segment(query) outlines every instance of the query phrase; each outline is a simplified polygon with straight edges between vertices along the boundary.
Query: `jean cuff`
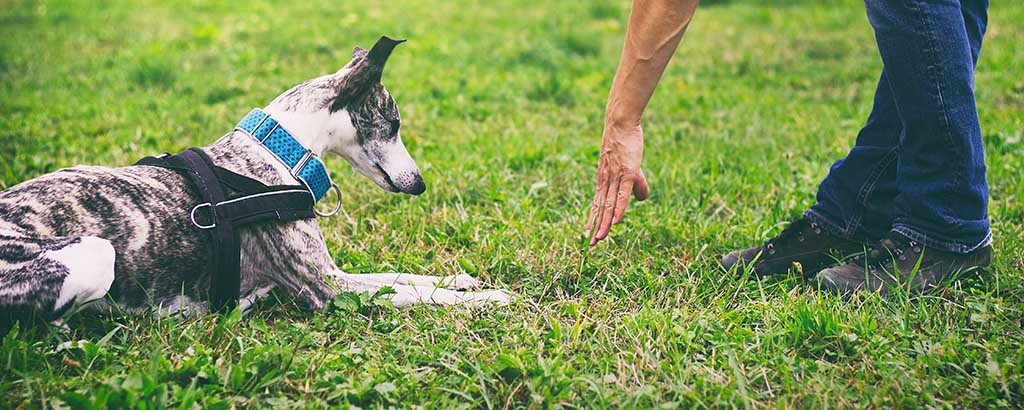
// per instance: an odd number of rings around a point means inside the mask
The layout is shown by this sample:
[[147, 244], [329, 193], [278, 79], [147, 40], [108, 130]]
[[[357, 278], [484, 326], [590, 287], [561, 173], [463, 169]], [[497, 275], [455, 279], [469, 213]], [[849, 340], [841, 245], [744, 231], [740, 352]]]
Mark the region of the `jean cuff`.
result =
[[992, 233], [990, 229], [981, 241], [973, 244], [967, 244], [955, 241], [947, 241], [936, 239], [932, 235], [931, 237], [905, 224], [894, 224], [891, 231], [901, 234], [914, 241], [924, 244], [926, 248], [935, 248], [943, 251], [961, 254], [969, 253], [992, 243]]
[[812, 209], [809, 209], [802, 215], [811, 221], [823, 227], [825, 231], [834, 236], [848, 240], [854, 240], [856, 230], [856, 226], [851, 229], [846, 229], [845, 228], [828, 217]]

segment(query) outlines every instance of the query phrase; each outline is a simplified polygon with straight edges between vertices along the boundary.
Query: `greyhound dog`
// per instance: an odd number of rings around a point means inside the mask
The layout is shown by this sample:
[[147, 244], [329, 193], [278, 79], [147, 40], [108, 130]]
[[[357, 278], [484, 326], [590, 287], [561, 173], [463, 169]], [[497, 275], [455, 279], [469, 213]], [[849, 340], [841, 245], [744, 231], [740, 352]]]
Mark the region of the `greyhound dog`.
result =
[[[210, 311], [208, 294], [213, 273], [208, 267], [211, 237], [195, 227], [193, 205], [203, 201], [188, 179], [176, 171], [154, 166], [103, 167], [75, 166], [28, 180], [0, 193], [0, 313], [0, 319], [30, 316], [54, 321], [84, 306], [110, 309], [112, 303], [129, 312], [185, 313]], [[380, 82], [384, 62], [399, 42], [382, 37], [374, 47], [387, 47], [383, 60], [370, 59], [366, 50], [356, 47], [349, 62], [335, 73], [308, 80], [280, 95], [262, 110], [318, 158], [327, 152], [342, 156], [359, 172], [387, 191], [418, 195], [426, 189], [421, 173], [402, 142], [399, 131], [401, 121], [395, 101]], [[241, 269], [238, 307], [247, 308], [258, 298], [277, 288], [308, 309], [319, 310], [340, 291], [376, 291], [389, 285], [395, 291], [388, 296], [396, 307], [420, 303], [448, 305], [456, 304], [507, 303], [510, 295], [498, 290], [464, 291], [480, 288], [476, 279], [466, 275], [444, 277], [390, 273], [378, 274], [348, 274], [341, 271], [331, 257], [315, 218], [242, 227], [239, 231]], [[286, 166], [248, 133], [235, 129], [202, 149], [216, 165], [268, 185], [301, 185]]]

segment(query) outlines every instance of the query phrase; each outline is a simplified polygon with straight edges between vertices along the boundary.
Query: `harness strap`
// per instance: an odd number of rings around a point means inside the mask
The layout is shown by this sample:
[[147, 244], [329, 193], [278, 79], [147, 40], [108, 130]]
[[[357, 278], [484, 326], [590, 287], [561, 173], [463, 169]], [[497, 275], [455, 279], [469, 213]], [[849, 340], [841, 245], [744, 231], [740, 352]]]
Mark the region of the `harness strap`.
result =
[[[264, 221], [290, 221], [314, 218], [314, 197], [303, 187], [282, 185], [268, 186], [258, 181], [214, 165], [205, 152], [198, 148], [191, 148], [175, 155], [143, 158], [135, 164], [161, 167], [185, 173], [196, 187], [204, 202], [194, 207], [191, 212], [192, 222], [197, 228], [210, 231], [212, 248], [209, 270], [211, 274], [210, 296], [212, 308], [220, 310], [229, 310], [238, 302], [240, 283], [240, 242], [236, 227]], [[198, 212], [203, 210], [208, 223], [197, 222]], [[232, 198], [228, 197], [228, 190], [239, 194]]]
[[245, 225], [269, 220], [280, 221], [290, 221], [314, 218], [312, 198], [308, 191], [290, 187], [282, 188], [274, 188], [221, 202], [213, 206], [217, 224], [227, 221], [239, 225]]
[[[232, 223], [215, 223], [212, 233], [213, 237], [213, 257], [211, 281], [211, 305], [216, 309], [228, 310], [233, 308], [239, 297], [240, 279], [240, 243]], [[205, 153], [197, 148], [191, 148], [178, 154], [183, 163], [190, 170], [188, 174], [193, 182], [198, 188], [205, 202], [215, 205], [225, 201], [227, 197], [217, 178], [212, 166], [212, 162]], [[218, 220], [216, 207], [212, 209], [212, 217], [214, 221]]]
[[[268, 186], [256, 180], [215, 165], [211, 164], [218, 181], [224, 186], [235, 192], [259, 192]], [[164, 154], [164, 155], [157, 157], [148, 156], [137, 161], [134, 165], [138, 165], [155, 166], [174, 170], [182, 172], [189, 172], [189, 168], [184, 163], [177, 155]], [[272, 186], [275, 187], [287, 187], [285, 186]]]

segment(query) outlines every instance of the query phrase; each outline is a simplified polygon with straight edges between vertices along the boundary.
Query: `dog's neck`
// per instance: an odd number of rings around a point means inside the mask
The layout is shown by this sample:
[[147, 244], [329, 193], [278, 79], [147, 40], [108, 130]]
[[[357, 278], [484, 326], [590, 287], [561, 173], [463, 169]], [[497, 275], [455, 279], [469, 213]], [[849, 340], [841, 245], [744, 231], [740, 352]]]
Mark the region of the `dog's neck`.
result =
[[[291, 170], [275, 157], [273, 153], [245, 132], [236, 130], [231, 132], [204, 148], [215, 164], [237, 173], [250, 177], [268, 185], [295, 185], [300, 183], [291, 175]], [[305, 113], [281, 110], [271, 105], [262, 110], [270, 115], [300, 143], [322, 159], [326, 152], [339, 152], [339, 148], [333, 141], [354, 139], [356, 132], [344, 110], [331, 113], [326, 109], [317, 112]]]
[[331, 113], [327, 107], [315, 112], [300, 112], [283, 110], [273, 104], [262, 109], [280, 123], [298, 141], [306, 148], [311, 150], [318, 156], [322, 158], [327, 151], [337, 153], [341, 150], [336, 141], [354, 140], [356, 132], [347, 111], [343, 110]]

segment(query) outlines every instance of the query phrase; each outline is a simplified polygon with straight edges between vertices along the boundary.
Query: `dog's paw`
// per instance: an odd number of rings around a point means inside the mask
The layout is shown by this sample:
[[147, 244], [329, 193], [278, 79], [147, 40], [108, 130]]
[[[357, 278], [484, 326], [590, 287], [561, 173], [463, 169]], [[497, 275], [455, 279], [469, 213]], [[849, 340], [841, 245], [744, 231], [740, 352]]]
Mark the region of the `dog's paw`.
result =
[[483, 306], [493, 304], [502, 305], [506, 305], [512, 302], [513, 298], [512, 296], [505, 292], [500, 290], [486, 290], [488, 291], [468, 292], [464, 294], [466, 298], [466, 303], [471, 306]]
[[477, 279], [467, 274], [461, 274], [457, 275], [445, 276], [438, 283], [439, 287], [452, 290], [475, 290], [481, 288], [481, 282]]

